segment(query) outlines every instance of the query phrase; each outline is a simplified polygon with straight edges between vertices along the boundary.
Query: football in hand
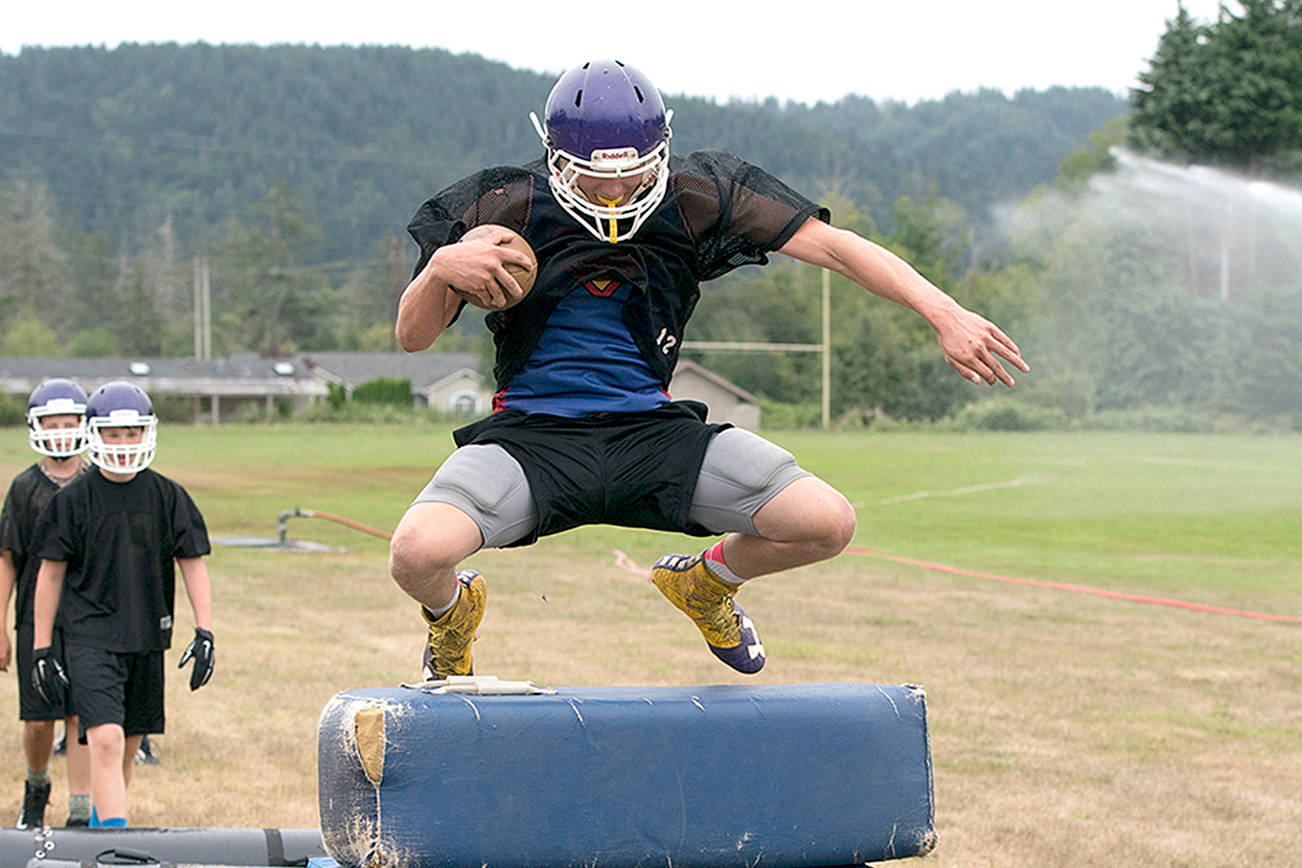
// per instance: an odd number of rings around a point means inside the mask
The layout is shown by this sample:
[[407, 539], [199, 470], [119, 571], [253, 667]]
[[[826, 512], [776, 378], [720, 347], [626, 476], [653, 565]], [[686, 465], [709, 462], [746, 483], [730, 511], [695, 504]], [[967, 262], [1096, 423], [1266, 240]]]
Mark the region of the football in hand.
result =
[[[510, 262], [504, 264], [504, 268], [517, 282], [525, 295], [529, 293], [537, 275], [537, 258], [531, 246], [518, 232], [506, 226], [495, 224], [481, 224], [470, 229], [461, 237], [460, 241], [480, 239], [495, 233], [498, 237], [497, 245], [508, 247], [526, 255], [531, 263], [527, 269]], [[459, 293], [474, 305], [480, 306], [477, 301], [462, 293]], [[500, 309], [506, 309], [519, 303], [520, 300], [513, 301]]]

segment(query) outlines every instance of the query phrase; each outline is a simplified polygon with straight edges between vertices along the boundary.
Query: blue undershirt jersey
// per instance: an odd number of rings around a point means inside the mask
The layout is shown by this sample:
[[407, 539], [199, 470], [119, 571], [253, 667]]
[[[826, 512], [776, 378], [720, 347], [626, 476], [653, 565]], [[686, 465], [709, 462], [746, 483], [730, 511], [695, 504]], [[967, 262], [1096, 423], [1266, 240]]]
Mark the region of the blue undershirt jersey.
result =
[[494, 398], [494, 410], [509, 409], [568, 417], [580, 417], [599, 412], [639, 412], [654, 409], [671, 400], [639, 351], [620, 315], [632, 289], [626, 284], [603, 280], [576, 287], [553, 311], [529, 361]]

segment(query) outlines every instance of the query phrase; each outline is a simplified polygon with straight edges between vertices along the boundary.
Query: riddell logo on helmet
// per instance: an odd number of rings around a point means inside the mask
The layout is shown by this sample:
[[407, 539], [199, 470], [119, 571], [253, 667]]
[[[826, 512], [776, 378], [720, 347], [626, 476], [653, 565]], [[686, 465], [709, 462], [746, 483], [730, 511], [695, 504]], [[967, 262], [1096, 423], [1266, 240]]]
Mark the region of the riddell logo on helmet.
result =
[[592, 151], [591, 160], [595, 167], [605, 163], [626, 163], [632, 160], [637, 160], [639, 156], [638, 150], [634, 147], [612, 149], [599, 149]]

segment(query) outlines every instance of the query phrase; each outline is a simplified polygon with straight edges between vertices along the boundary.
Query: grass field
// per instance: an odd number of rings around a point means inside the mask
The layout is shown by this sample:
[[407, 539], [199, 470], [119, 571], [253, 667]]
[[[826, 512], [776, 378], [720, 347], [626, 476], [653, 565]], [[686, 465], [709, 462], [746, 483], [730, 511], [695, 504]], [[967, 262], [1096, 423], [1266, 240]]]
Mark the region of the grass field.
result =
[[[556, 685], [852, 682], [919, 683], [928, 690], [940, 846], [922, 862], [943, 866], [1115, 865], [1204, 866], [1302, 866], [1302, 624], [1197, 612], [938, 572], [884, 558], [894, 555], [1006, 576], [1061, 582], [1279, 615], [1302, 616], [1302, 438], [1240, 438], [1186, 435], [770, 433], [857, 505], [856, 546], [872, 550], [754, 583], [740, 597], [762, 631], [770, 662], [756, 679], [735, 675], [710, 657], [694, 628], [648, 585], [616, 564], [615, 548], [644, 566], [666, 551], [696, 551], [700, 540], [603, 526], [561, 534], [528, 549], [482, 552], [471, 561], [489, 580], [490, 604], [475, 650], [477, 672]], [[423, 626], [414, 607], [387, 578], [384, 541], [326, 521], [291, 519], [290, 537], [348, 547], [343, 555], [278, 554], [217, 546], [209, 562], [214, 581], [218, 664], [212, 684], [191, 695], [182, 676], [168, 682], [168, 734], [156, 740], [163, 765], [139, 767], [130, 794], [132, 825], [300, 827], [316, 825], [315, 733], [319, 710], [339, 690], [414, 679]], [[451, 445], [445, 428], [421, 427], [165, 427], [155, 468], [189, 487], [215, 535], [275, 536], [277, 513], [292, 506], [329, 511], [388, 531]], [[13, 683], [0, 693], [0, 752], [11, 758], [0, 777], [0, 820], [16, 818], [23, 774]], [[0, 475], [7, 479], [32, 460], [20, 430], [0, 431]], [[66, 800], [61, 761], [55, 761], [52, 820], [62, 822]], [[172, 667], [192, 629], [182, 591]]]

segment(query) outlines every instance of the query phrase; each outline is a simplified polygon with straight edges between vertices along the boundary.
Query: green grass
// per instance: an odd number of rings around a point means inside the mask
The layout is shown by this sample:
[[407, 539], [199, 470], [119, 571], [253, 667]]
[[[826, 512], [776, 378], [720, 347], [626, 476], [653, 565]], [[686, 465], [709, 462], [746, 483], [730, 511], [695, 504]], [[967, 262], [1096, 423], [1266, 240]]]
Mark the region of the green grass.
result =
[[[984, 571], [1136, 591], [1210, 590], [1234, 594], [1296, 592], [1302, 571], [1302, 439], [1130, 434], [804, 435], [781, 438], [810, 468], [836, 484], [856, 504], [860, 524], [855, 543], [896, 554]], [[898, 498], [922, 492], [932, 494], [909, 501]], [[1019, 486], [970, 490], [1021, 481]]]
[[[805, 467], [833, 483], [855, 504], [859, 523], [854, 544], [886, 553], [981, 571], [1140, 593], [1211, 595], [1220, 604], [1249, 609], [1254, 601], [1266, 606], [1277, 597], [1302, 613], [1302, 438], [1250, 438], [1207, 435], [1077, 434], [777, 433], [767, 435], [794, 452]], [[650, 555], [664, 538], [652, 534], [644, 545], [630, 542], [626, 531], [580, 530], [598, 540]], [[1020, 481], [1024, 484], [958, 492]]]
[[[836, 485], [855, 505], [860, 520], [855, 545], [890, 554], [1005, 575], [1095, 586], [1125, 592], [1191, 596], [1221, 606], [1302, 613], [1302, 438], [1092, 433], [968, 434], [774, 432], [767, 435], [795, 453], [804, 466]], [[253, 426], [202, 428], [169, 427], [164, 433], [157, 467], [203, 494], [201, 503], [215, 535], [242, 533], [274, 536], [278, 512], [296, 506], [336, 513], [388, 532], [452, 446], [448, 426]], [[665, 534], [602, 527], [563, 534], [572, 544], [622, 548], [646, 560], [665, 547]], [[355, 530], [294, 518], [290, 536], [343, 545], [358, 543]]]
[[[1139, 592], [1208, 591], [1242, 596], [1296, 592], [1302, 572], [1302, 438], [1090, 433], [966, 434], [771, 432], [767, 436], [794, 452], [805, 467], [834, 484], [855, 504], [860, 522], [854, 544], [887, 553], [990, 572]], [[296, 506], [338, 513], [387, 532], [452, 447], [448, 426], [254, 425], [210, 428], [165, 426], [155, 467], [194, 489], [214, 534], [251, 533], [274, 535], [278, 511]], [[564, 535], [584, 544], [615, 545], [644, 554], [663, 547], [665, 535], [614, 528], [591, 528]], [[356, 543], [356, 532], [299, 519], [291, 523], [291, 535]], [[17, 435], [0, 447], [0, 470], [15, 472], [32, 457]]]
[[[767, 435], [796, 454], [803, 466], [833, 483], [857, 508], [859, 526], [855, 546], [991, 573], [1097, 586], [1116, 591], [1194, 596], [1205, 603], [1252, 609], [1293, 604], [1285, 613], [1302, 614], [1302, 437], [1248, 437], [1130, 433], [945, 433], [774, 432]], [[275, 535], [275, 515], [294, 506], [334, 512], [388, 532], [452, 447], [449, 427], [423, 426], [231, 426], [216, 428], [168, 427], [157, 466], [198, 491], [214, 534]], [[646, 559], [665, 546], [665, 535], [602, 526], [561, 535], [576, 545], [622, 548]], [[291, 519], [289, 535], [341, 545], [357, 544], [357, 532], [307, 519]]]

